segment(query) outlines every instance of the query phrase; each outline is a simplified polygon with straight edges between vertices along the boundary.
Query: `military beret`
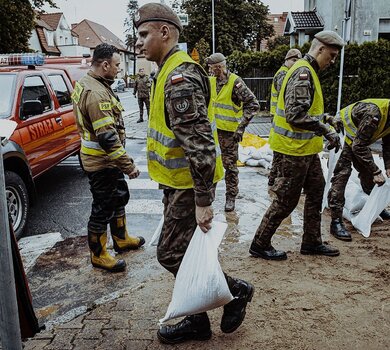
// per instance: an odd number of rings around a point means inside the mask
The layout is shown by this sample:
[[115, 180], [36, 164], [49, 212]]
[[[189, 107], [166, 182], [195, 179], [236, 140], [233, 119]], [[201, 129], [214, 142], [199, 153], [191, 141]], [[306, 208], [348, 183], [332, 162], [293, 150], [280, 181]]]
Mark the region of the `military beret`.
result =
[[164, 4], [158, 3], [148, 3], [139, 8], [139, 9], [135, 14], [133, 19], [135, 27], [138, 28], [142, 24], [146, 22], [154, 22], [161, 21], [169, 23], [175, 25], [180, 32], [183, 28], [182, 25], [177, 15], [171, 8]]
[[328, 30], [324, 30], [316, 34], [315, 35], [314, 37], [320, 41], [325, 45], [334, 46], [340, 49], [345, 45], [344, 41], [336, 32]]
[[297, 49], [290, 49], [287, 53], [285, 57], [285, 61], [286, 60], [293, 58], [300, 58], [298, 59], [302, 58], [302, 56], [301, 52]]
[[215, 53], [206, 58], [206, 63], [209, 64], [216, 64], [222, 62], [226, 60], [225, 56], [221, 53]]

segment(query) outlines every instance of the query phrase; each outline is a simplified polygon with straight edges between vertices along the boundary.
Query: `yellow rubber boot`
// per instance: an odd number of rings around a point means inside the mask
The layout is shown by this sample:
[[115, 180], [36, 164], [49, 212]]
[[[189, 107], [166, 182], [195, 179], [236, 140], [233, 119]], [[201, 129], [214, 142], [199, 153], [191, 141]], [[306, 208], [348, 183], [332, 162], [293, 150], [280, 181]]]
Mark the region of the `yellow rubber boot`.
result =
[[99, 234], [88, 232], [89, 245], [91, 250], [91, 262], [93, 266], [99, 268], [107, 270], [111, 272], [120, 272], [125, 270], [126, 266], [126, 262], [121, 259], [116, 259], [109, 254], [106, 248], [107, 240], [107, 233]]
[[125, 216], [122, 216], [113, 218], [110, 222], [111, 236], [112, 234], [114, 250], [119, 253], [125, 251], [138, 249], [140, 247], [145, 243], [145, 239], [141, 236], [135, 237], [128, 234], [126, 226], [126, 220]]

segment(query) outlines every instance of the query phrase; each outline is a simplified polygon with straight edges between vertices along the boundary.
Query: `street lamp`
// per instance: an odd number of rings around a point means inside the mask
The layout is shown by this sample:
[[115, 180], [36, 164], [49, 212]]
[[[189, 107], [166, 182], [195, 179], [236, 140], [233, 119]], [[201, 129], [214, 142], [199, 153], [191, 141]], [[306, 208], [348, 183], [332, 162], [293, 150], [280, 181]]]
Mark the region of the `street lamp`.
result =
[[16, 295], [12, 253], [11, 248], [10, 230], [9, 225], [8, 212], [6, 196], [4, 168], [2, 150], [2, 140], [7, 140], [12, 134], [17, 126], [16, 122], [8, 120], [0, 119], [0, 236], [0, 313], [0, 334], [2, 345], [4, 350], [21, 350], [22, 348]]

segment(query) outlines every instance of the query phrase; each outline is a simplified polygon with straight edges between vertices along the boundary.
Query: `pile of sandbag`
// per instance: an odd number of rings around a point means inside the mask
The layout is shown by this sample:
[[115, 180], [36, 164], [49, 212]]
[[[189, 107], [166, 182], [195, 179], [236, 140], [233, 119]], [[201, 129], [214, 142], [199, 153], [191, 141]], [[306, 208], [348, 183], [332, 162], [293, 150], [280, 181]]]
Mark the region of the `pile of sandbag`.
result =
[[238, 166], [247, 166], [262, 167], [267, 169], [271, 168], [273, 153], [268, 144], [266, 140], [258, 136], [248, 133], [244, 133], [243, 139], [239, 145], [238, 151], [239, 159]]

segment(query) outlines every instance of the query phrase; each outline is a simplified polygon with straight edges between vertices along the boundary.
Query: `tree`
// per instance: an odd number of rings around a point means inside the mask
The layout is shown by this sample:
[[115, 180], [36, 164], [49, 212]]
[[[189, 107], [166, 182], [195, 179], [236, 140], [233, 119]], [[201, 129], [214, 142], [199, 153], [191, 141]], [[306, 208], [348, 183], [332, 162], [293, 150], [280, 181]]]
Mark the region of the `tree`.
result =
[[129, 16], [127, 17], [125, 21], [126, 33], [126, 43], [127, 47], [131, 48], [134, 47], [135, 43], [137, 39], [135, 32], [136, 32], [133, 21], [134, 16], [137, 11], [139, 7], [139, 5], [137, 0], [129, 0], [129, 2], [127, 6], [127, 12]]
[[34, 25], [35, 14], [34, 9], [37, 10], [41, 9], [46, 3], [52, 7], [56, 7], [55, 3], [51, 0], [34, 0], [30, 1], [28, 0], [0, 0], [0, 53], [21, 52], [29, 51], [28, 44]]
[[273, 50], [281, 46], [288, 45], [290, 44], [290, 37], [288, 36], [278, 36], [269, 40], [267, 44], [268, 49], [272, 51]]
[[[273, 26], [267, 22], [268, 8], [259, 0], [214, 0], [215, 8], [215, 32], [216, 50], [227, 55], [231, 54], [235, 50], [244, 50], [259, 44], [262, 39], [266, 39], [274, 33]], [[203, 37], [212, 48], [212, 0], [181, 0], [181, 10], [189, 15], [189, 25], [184, 28], [181, 38], [181, 40], [186, 42], [191, 50]], [[180, 1], [174, 1], [176, 5]]]

